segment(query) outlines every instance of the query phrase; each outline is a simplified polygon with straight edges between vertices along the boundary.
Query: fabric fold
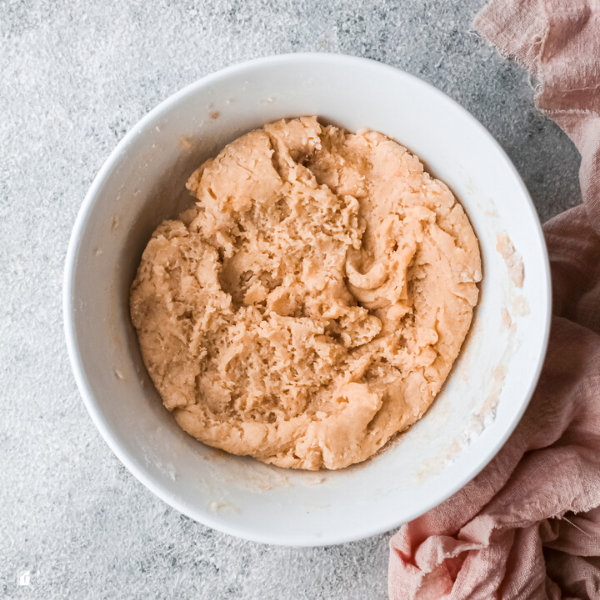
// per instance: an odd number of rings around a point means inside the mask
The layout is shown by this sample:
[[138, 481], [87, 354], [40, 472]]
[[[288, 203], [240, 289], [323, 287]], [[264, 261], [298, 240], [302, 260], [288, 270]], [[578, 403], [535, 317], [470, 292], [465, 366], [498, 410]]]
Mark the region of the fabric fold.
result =
[[504, 54], [519, 60], [537, 78], [536, 106], [558, 123], [575, 143], [582, 156], [580, 175], [583, 204], [552, 219], [544, 227], [551, 265], [554, 308], [550, 344], [541, 378], [527, 411], [510, 439], [484, 471], [451, 498], [416, 520], [403, 526], [390, 542], [389, 594], [391, 599], [522, 599], [600, 598], [600, 1], [574, 0], [568, 3], [557, 0], [495, 0], [475, 18], [475, 28]]

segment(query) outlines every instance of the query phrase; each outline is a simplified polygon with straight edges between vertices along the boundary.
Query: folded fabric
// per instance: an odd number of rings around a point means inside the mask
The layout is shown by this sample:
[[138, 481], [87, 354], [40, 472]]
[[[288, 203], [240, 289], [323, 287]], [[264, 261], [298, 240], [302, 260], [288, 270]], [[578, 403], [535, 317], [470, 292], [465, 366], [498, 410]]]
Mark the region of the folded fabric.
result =
[[540, 382], [524, 417], [507, 443], [483, 472], [450, 499], [404, 527], [390, 541], [389, 595], [393, 600], [428, 599], [600, 599], [600, 0], [495, 0], [476, 17], [475, 26], [484, 37], [529, 68], [538, 81], [537, 107], [564, 128], [582, 155], [580, 178], [584, 204], [553, 218], [544, 228], [551, 262], [554, 309], [550, 343]]

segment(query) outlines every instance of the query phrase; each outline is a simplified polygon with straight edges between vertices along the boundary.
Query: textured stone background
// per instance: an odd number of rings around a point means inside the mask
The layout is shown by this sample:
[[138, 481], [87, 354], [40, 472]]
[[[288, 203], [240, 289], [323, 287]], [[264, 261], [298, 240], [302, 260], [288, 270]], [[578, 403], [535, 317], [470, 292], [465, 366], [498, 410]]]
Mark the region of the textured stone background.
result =
[[[2, 382], [0, 436], [0, 598], [112, 598], [385, 599], [389, 534], [336, 548], [284, 549], [244, 542], [216, 532], [183, 517], [158, 500], [122, 467], [96, 431], [82, 404], [69, 367], [62, 330], [61, 293], [63, 263], [72, 224], [89, 185], [106, 157], [128, 129], [150, 109], [186, 84], [232, 63], [275, 53], [319, 50], [372, 57], [418, 75], [449, 94], [483, 122], [508, 152], [530, 189], [542, 221], [580, 201], [577, 174], [579, 159], [576, 150], [555, 125], [535, 112], [528, 76], [516, 64], [502, 59], [470, 30], [470, 22], [485, 0], [346, 0], [231, 0], [197, 1], [111, 0], [91, 3], [84, 0], [0, 0], [0, 378]], [[30, 586], [18, 587], [17, 576], [29, 570]]]

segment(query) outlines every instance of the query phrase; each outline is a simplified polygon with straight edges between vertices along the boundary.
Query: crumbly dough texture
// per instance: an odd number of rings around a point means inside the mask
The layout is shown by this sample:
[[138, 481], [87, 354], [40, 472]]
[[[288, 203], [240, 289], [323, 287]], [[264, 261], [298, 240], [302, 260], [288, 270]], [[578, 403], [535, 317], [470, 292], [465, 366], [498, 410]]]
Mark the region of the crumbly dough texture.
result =
[[235, 454], [248, 455], [278, 466], [315, 470], [321, 468], [338, 469], [367, 459], [424, 414], [443, 384], [469, 330], [482, 268], [477, 240], [465, 212], [446, 186], [426, 173], [419, 159], [381, 133], [363, 130], [354, 135], [338, 127], [320, 125], [314, 116], [269, 124], [234, 141], [190, 176], [187, 186], [197, 199], [196, 207], [157, 227], [145, 251], [131, 290], [131, 312], [145, 364], [165, 404], [185, 431], [207, 444]]

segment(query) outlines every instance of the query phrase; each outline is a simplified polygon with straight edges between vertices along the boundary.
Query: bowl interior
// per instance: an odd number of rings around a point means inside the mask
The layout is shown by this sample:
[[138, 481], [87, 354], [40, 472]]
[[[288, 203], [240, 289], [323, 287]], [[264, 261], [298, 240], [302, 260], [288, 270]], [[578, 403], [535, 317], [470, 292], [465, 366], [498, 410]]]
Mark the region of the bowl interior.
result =
[[[116, 454], [141, 481], [172, 506], [200, 522], [246, 539], [286, 545], [320, 545], [354, 540], [385, 531], [417, 516], [441, 502], [477, 474], [501, 447], [525, 409], [539, 374], [548, 337], [550, 305], [548, 262], [540, 226], [527, 192], [515, 169], [494, 140], [474, 118], [438, 90], [405, 73], [368, 60], [330, 55], [293, 55], [260, 60], [234, 67], [199, 81], [166, 101], [134, 127], [104, 165], [86, 198], [74, 230], [67, 260], [65, 287], [65, 320], [70, 354], [78, 384], [93, 419]], [[129, 287], [150, 234], [163, 218], [174, 217], [191, 201], [183, 186], [192, 170], [238, 136], [275, 119], [312, 114], [352, 130], [363, 128], [378, 130], [394, 138], [421, 158], [430, 172], [448, 184], [465, 207], [479, 238], [484, 264], [481, 298], [469, 337], [445, 387], [423, 419], [379, 455], [365, 463], [341, 471], [312, 473], [284, 470], [214, 450], [184, 434], [164, 407], [144, 368], [128, 311]], [[498, 234], [507, 234], [522, 259], [525, 271], [524, 287], [516, 287], [505, 260], [496, 248]]]

